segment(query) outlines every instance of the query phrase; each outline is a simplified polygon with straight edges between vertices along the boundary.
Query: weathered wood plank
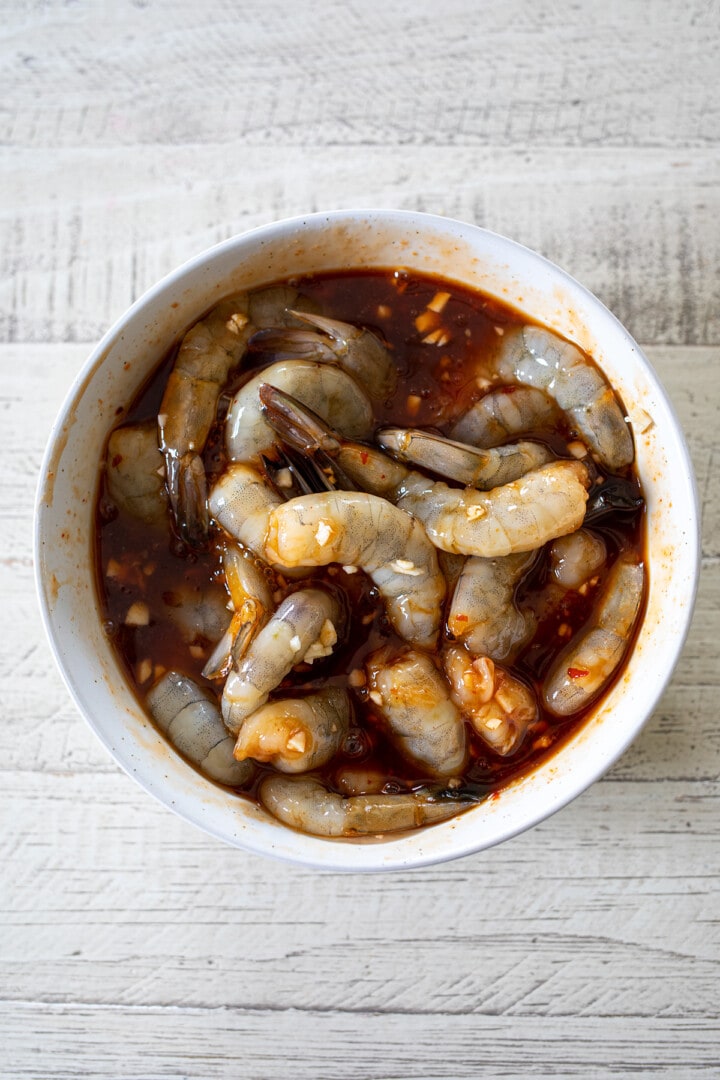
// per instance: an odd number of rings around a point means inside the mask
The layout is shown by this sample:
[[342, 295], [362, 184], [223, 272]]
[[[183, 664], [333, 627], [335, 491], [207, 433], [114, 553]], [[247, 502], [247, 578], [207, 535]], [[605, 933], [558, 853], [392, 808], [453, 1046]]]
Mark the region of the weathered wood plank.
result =
[[237, 852], [211, 840], [132, 789], [124, 776], [70, 776], [12, 773], [3, 784], [14, 805], [13, 828], [0, 837], [5, 876], [3, 916], [7, 929], [0, 944], [0, 982], [4, 999], [103, 1004], [322, 1010], [332, 1006], [351, 1011], [565, 1017], [573, 1015], [696, 1018], [714, 1015], [720, 974], [717, 877], [720, 867], [716, 836], [720, 789], [717, 783], [599, 783], [555, 818], [497, 848], [459, 862], [417, 872], [365, 877], [319, 874]]
[[35, 6], [6, 4], [7, 17], [0, 58], [3, 143], [26, 147], [223, 143], [230, 132], [248, 145], [429, 145], [693, 147], [717, 144], [720, 114], [716, 93], [718, 5], [700, 0], [649, 7], [637, 1], [540, 5], [521, 0], [491, 0], [480, 5], [446, 0], [441, 9], [426, 0], [367, 1], [359, 7], [335, 0], [251, 5], [209, 0], [200, 8], [189, 0], [80, 4], [55, 1]]
[[278, 218], [343, 207], [374, 206], [429, 211], [469, 221], [508, 235], [559, 263], [601, 298], [644, 344], [718, 344], [720, 336], [720, 151], [626, 151], [603, 149], [516, 149], [404, 146], [394, 148], [310, 147], [247, 147], [232, 138], [200, 147], [146, 146], [127, 169], [127, 148], [14, 151], [0, 159], [0, 184], [8, 194], [7, 208], [0, 208], [0, 341], [91, 341], [97, 339], [139, 294], [188, 258], [226, 237]]
[[643, 1021], [641, 1032], [633, 1020], [578, 1016], [564, 1021], [560, 1030], [544, 1020], [466, 1016], [383, 1014], [357, 1016], [341, 1012], [333, 1005], [321, 1011], [276, 1010], [271, 1012], [226, 1008], [212, 1010], [136, 1008], [95, 1009], [84, 1005], [42, 1007], [30, 1003], [9, 1009], [7, 1066], [16, 1080], [74, 1080], [79, 1077], [136, 1080], [215, 1080], [240, 1076], [253, 1080], [287, 1080], [288, 1074], [350, 1080], [435, 1080], [439, 1075], [450, 1080], [518, 1080], [553, 1077], [558, 1080], [624, 1078], [640, 1074], [686, 1080], [717, 1076], [718, 1061], [715, 1023], [711, 1020], [682, 1022], [661, 1017]]

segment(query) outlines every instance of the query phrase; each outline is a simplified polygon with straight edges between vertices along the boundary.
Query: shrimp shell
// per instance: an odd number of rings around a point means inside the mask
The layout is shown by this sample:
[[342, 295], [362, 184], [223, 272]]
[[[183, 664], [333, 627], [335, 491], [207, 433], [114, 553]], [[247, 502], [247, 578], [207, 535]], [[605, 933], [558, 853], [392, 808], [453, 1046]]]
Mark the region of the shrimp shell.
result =
[[458, 710], [451, 699], [447, 682], [428, 655], [415, 649], [407, 649], [395, 657], [387, 647], [370, 654], [365, 663], [372, 699], [385, 719], [390, 736], [404, 755], [437, 777], [452, 777], [462, 771], [467, 759], [465, 726]]
[[197, 765], [209, 778], [230, 786], [246, 785], [255, 770], [249, 762], [238, 762], [233, 756], [234, 741], [223, 723], [217, 703], [189, 677], [174, 670], [166, 673], [147, 695], [146, 700], [152, 716], [176, 748]]
[[158, 446], [156, 421], [150, 420], [135, 424], [125, 425], [114, 430], [109, 438], [106, 459], [106, 475], [108, 494], [111, 500], [125, 512], [149, 525], [162, 525], [167, 523], [167, 504], [162, 473], [162, 459]]
[[376, 436], [379, 445], [403, 462], [410, 462], [468, 486], [485, 490], [508, 483], [545, 464], [553, 459], [552, 453], [540, 443], [524, 441], [492, 449], [481, 449], [419, 429], [390, 428], [380, 429]]
[[231, 671], [225, 683], [222, 699], [222, 712], [225, 723], [229, 730], [237, 734], [244, 719], [267, 701], [269, 695], [289, 673], [295, 664], [329, 654], [336, 642], [340, 611], [336, 598], [324, 589], [311, 588], [295, 591], [282, 602], [273, 616], [252, 641], [240, 665]]
[[634, 456], [633, 442], [629, 427], [612, 389], [601, 373], [576, 346], [539, 327], [525, 326], [507, 330], [503, 337], [494, 361], [494, 369], [501, 379], [532, 385], [549, 393], [578, 429], [590, 447], [606, 467], [616, 470], [631, 463]]
[[453, 699], [462, 712], [469, 718], [476, 732], [491, 749], [502, 756], [510, 756], [518, 750], [530, 728], [538, 718], [538, 705], [533, 691], [518, 679], [486, 657], [473, 657], [461, 646], [448, 646], [444, 652], [444, 665], [449, 680]]
[[332, 563], [358, 566], [369, 574], [386, 603], [388, 617], [399, 635], [415, 644], [432, 647], [437, 637], [446, 584], [439, 569], [435, 552], [421, 524], [409, 514], [381, 498], [361, 492], [330, 491], [296, 498], [273, 509], [270, 514], [265, 547], [266, 557], [272, 562], [286, 567], [326, 565]]
[[268, 762], [283, 773], [303, 773], [326, 764], [339, 750], [348, 732], [351, 712], [350, 698], [345, 688], [328, 687], [304, 697], [281, 698], [262, 706], [245, 719], [240, 729], [234, 751], [236, 760], [250, 758], [262, 762]]
[[298, 360], [291, 360], [270, 365], [241, 387], [232, 400], [226, 419], [225, 438], [228, 457], [232, 462], [249, 462], [271, 449], [277, 440], [276, 433], [264, 417], [258, 393], [260, 387], [267, 383], [295, 397], [329, 423], [342, 429], [352, 438], [364, 439], [370, 437], [373, 422], [371, 405], [366, 393], [352, 377], [334, 365]]
[[313, 835], [332, 837], [369, 836], [408, 830], [450, 818], [475, 802], [461, 794], [454, 799], [449, 793], [438, 794], [422, 791], [393, 794], [370, 794], [345, 797], [330, 791], [317, 779], [310, 777], [295, 778], [270, 776], [260, 784], [259, 797], [266, 810], [286, 825]]
[[515, 604], [515, 591], [520, 580], [535, 558], [534, 551], [494, 558], [471, 557], [467, 559], [455, 588], [447, 621], [448, 630], [454, 639], [465, 644], [474, 655], [488, 656], [495, 661], [511, 662], [532, 637], [536, 628], [536, 620], [531, 612], [521, 612]]
[[588, 622], [556, 659], [546, 676], [543, 687], [543, 698], [546, 708], [555, 715], [561, 717], [570, 716], [592, 704], [609, 682], [622, 661], [639, 614], [644, 589], [644, 568], [642, 563], [635, 564], [622, 555], [614, 564], [603, 587], [600, 598]]
[[464, 554], [492, 557], [533, 550], [542, 546], [549, 540], [577, 529], [582, 522], [587, 498], [588, 473], [580, 462], [563, 460], [551, 463], [529, 473], [520, 479], [485, 493], [469, 489], [455, 489], [441, 483], [435, 483], [417, 474], [410, 474], [403, 483], [397, 505], [415, 516], [424, 526], [433, 543], [444, 550]]
[[450, 429], [450, 437], [479, 447], [488, 448], [494, 447], [510, 438], [551, 427], [556, 423], [559, 411], [554, 401], [541, 390], [531, 387], [512, 385], [490, 391], [477, 401]]

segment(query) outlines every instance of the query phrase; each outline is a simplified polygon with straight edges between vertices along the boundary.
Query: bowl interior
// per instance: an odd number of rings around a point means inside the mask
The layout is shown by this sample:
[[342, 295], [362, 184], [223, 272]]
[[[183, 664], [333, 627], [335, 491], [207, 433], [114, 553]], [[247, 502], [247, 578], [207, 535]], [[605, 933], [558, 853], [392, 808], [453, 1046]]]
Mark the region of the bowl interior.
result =
[[[588, 786], [621, 754], [653, 710], [678, 658], [691, 616], [698, 571], [698, 519], [692, 470], [680, 428], [656, 375], [632, 338], [596, 298], [561, 270], [519, 245], [474, 226], [421, 214], [385, 211], [346, 211], [281, 222], [231, 239], [181, 267], [143, 296], [107, 334], [79, 375], [54, 426], [41, 474], [36, 517], [36, 575], [45, 621], [63, 676], [80, 710], [120, 765], [166, 805], [217, 837], [244, 848], [319, 867], [360, 870], [384, 870], [440, 861], [493, 845], [548, 816]], [[123, 677], [102, 628], [95, 590], [92, 550], [95, 496], [105, 440], [120, 407], [129, 403], [174, 340], [211, 305], [235, 290], [258, 287], [296, 275], [347, 268], [400, 268], [440, 276], [487, 293], [576, 342], [596, 359], [623, 400], [632, 424], [648, 511], [649, 594], [645, 618], [634, 650], [622, 676], [595, 714], [555, 757], [493, 799], [449, 822], [382, 842], [330, 841], [292, 833], [255, 807], [206, 782], [175, 753], [145, 717]]]

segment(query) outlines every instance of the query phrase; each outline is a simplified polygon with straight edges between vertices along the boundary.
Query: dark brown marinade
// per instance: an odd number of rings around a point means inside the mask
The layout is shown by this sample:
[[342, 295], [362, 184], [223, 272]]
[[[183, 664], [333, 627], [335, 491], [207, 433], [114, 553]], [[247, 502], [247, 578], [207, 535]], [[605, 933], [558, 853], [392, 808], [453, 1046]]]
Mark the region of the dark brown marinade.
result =
[[[477, 381], [478, 358], [494, 347], [499, 328], [528, 320], [494, 300], [440, 279], [392, 271], [323, 274], [292, 281], [328, 316], [371, 328], [386, 342], [395, 358], [399, 377], [397, 390], [391, 399], [375, 407], [376, 426], [391, 425], [446, 429], [482, 395]], [[138, 685], [137, 670], [144, 658], [165, 669], [179, 669], [218, 693], [201, 675], [210, 643], [199, 637], [185, 642], [166, 614], [177, 601], [178, 588], [225, 590], [221, 564], [222, 535], [215, 529], [207, 552], [192, 552], [170, 531], [155, 531], [117, 512], [101, 484], [96, 520], [96, 578], [107, 630], [130, 683], [141, 702], [152, 681]], [[313, 577], [343, 590], [347, 598], [348, 621], [345, 636], [331, 657], [311, 665], [300, 665], [279, 687], [276, 695], [330, 684], [346, 686], [349, 672], [362, 667], [366, 656], [384, 643], [402, 644], [390, 628], [373, 583], [363, 574], [347, 575], [335, 566], [318, 568]], [[539, 721], [517, 753], [505, 759], [490, 750], [468, 724], [470, 763], [463, 779], [479, 796], [491, 794], [552, 756], [598, 705], [563, 722], [543, 711]], [[343, 768], [379, 769], [386, 778], [386, 791], [401, 790], [431, 781], [399, 756], [383, 734], [381, 722], [364, 690], [353, 690], [356, 723], [340, 755], [317, 773], [329, 787], [339, 790], [338, 775]], [[539, 626], [536, 635], [512, 667], [513, 672], [537, 690], [554, 657], [567, 642], [568, 626], [575, 632], [589, 616], [598, 588], [584, 596], [572, 591]], [[620, 551], [630, 550], [644, 557], [644, 513], [607, 515], [591, 526], [606, 541], [609, 567]], [[156, 416], [177, 343], [122, 417], [124, 423]], [[423, 342], [414, 322], [438, 290], [451, 293], [441, 318], [452, 339], [441, 347]], [[204, 456], [210, 483], [223, 469], [222, 404]], [[545, 585], [548, 570], [543, 554], [517, 593], [521, 602]], [[149, 626], [129, 627], [122, 623], [129, 606], [138, 599], [148, 604], [152, 617]], [[537, 433], [558, 456], [567, 456], [567, 442], [575, 433], [567, 428]], [[228, 391], [234, 390], [258, 370], [251, 358], [230, 381]], [[111, 559], [122, 568], [120, 577], [105, 576]], [[641, 491], [633, 468], [620, 473]], [[259, 766], [257, 782], [244, 794], [250, 796], [269, 767]], [[280, 579], [280, 588], [286, 593], [300, 586]]]

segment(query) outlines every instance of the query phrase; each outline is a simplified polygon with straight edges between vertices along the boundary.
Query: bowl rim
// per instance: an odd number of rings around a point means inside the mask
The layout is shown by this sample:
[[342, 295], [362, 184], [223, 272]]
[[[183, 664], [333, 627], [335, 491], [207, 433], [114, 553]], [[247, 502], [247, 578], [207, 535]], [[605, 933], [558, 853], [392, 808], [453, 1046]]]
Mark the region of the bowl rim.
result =
[[[45, 631], [59, 672], [79, 712], [116, 763], [162, 805], [215, 839], [247, 851], [318, 870], [349, 872], [386, 872], [437, 864], [483, 851], [522, 833], [557, 813], [591, 786], [620, 758], [649, 720], [672, 677], [691, 626], [701, 569], [701, 524], [697, 484], [684, 433], [674, 407], [651, 362], [621, 322], [590, 290], [545, 256], [508, 237], [472, 223], [421, 211], [359, 208], [310, 213], [281, 219], [236, 234], [189, 258], [152, 285], [125, 310], [100, 339], [74, 377], [48, 435], [35, 493], [33, 551], [35, 584]], [[674, 613], [677, 627], [673, 663], [658, 673], [645, 717], [629, 728], [624, 737], [610, 744], [591, 770], [548, 787], [551, 795], [520, 823], [510, 823], [487, 839], [480, 834], [454, 846], [449, 834], [447, 850], [416, 851], [373, 861], [366, 855], [358, 859], [358, 852], [383, 851], [386, 855], [405, 838], [422, 836], [426, 828], [392, 837], [379, 845], [362, 841], [312, 837], [280, 826], [300, 843], [278, 850], [250, 832], [234, 838], [220, 835], [203, 817], [198, 807], [172, 802], [131, 768], [96, 721], [84, 700], [82, 689], [64, 662], [60, 632], [50, 607], [43, 574], [42, 548], [45, 532], [43, 496], [50, 465], [57, 454], [57, 440], [84, 388], [113, 344], [144, 309], [169, 288], [252, 239], [260, 243], [274, 240], [291, 229], [344, 222], [358, 223], [362, 218], [389, 224], [400, 221], [424, 230], [484, 233], [488, 240], [543, 266], [556, 279], [578, 293], [604, 318], [610, 320], [643, 366], [672, 423], [679, 456], [678, 464], [689, 484], [688, 496], [694, 519], [687, 535], [687, 556], [693, 559], [684, 610]], [[429, 828], [444, 829], [457, 818]], [[120, 677], [127, 681], [118, 665]]]

